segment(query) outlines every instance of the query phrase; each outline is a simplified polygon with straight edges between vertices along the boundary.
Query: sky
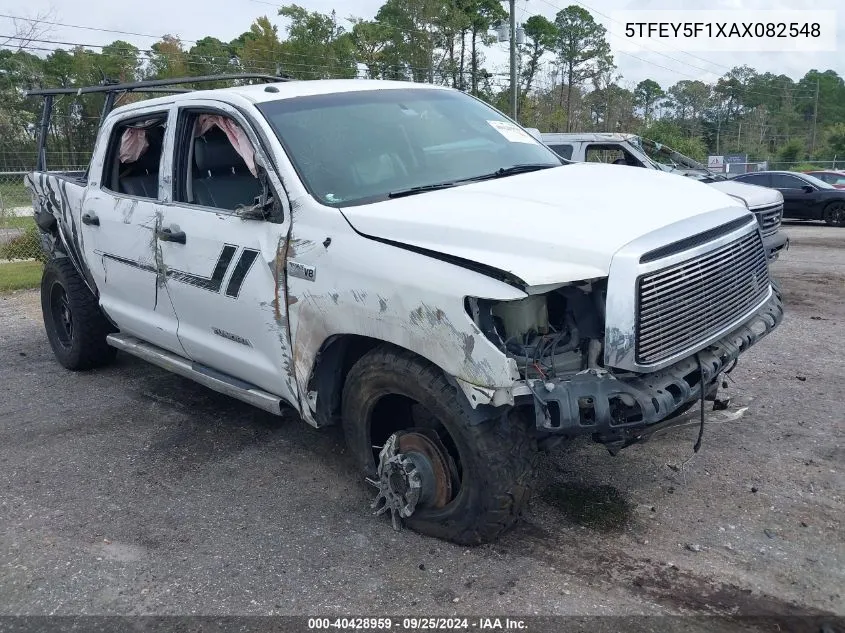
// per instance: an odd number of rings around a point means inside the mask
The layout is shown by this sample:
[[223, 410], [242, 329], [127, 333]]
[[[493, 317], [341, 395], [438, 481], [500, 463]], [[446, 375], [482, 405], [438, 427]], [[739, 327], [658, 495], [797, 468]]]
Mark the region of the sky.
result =
[[[689, 53], [657, 44], [635, 53], [622, 53], [617, 49], [625, 26], [611, 19], [612, 11], [638, 9], [704, 9], [729, 11], [735, 9], [793, 9], [799, 4], [793, 0], [695, 0], [546, 0], [517, 0], [517, 20], [523, 21], [532, 15], [541, 14], [553, 20], [557, 11], [574, 2], [590, 11], [596, 20], [606, 27], [622, 85], [631, 86], [646, 78], [654, 79], [665, 88], [685, 78], [713, 82], [734, 66], [746, 64], [759, 71], [787, 75], [797, 80], [811, 69], [825, 70], [831, 68], [845, 77], [845, 2], [841, 0], [807, 0], [803, 8], [839, 10], [836, 17], [838, 51], [821, 53], [780, 52], [774, 53]], [[275, 15], [280, 4], [263, 0], [146, 0], [139, 2], [90, 0], [0, 0], [0, 13], [30, 18], [49, 14], [49, 21], [70, 25], [134, 32], [142, 35], [134, 36], [54, 25], [40, 37], [44, 39], [95, 45], [107, 44], [115, 39], [127, 40], [141, 48], [147, 48], [165, 33], [177, 35], [189, 46], [193, 40], [211, 35], [227, 42], [248, 29], [254, 19], [266, 14], [284, 32], [285, 22]], [[334, 9], [342, 22], [349, 16], [372, 18], [384, 0], [300, 0], [296, 3], [310, 10], [327, 13]], [[487, 67], [494, 72], [507, 73], [508, 43], [498, 43], [487, 51]], [[0, 17], [0, 37], [14, 34], [14, 23], [8, 18]]]

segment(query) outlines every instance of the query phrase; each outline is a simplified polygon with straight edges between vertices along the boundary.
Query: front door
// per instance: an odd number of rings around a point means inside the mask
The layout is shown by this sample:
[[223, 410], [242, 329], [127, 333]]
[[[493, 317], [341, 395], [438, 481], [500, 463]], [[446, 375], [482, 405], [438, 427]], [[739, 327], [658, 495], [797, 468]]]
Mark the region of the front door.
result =
[[815, 191], [809, 192], [802, 188], [809, 183], [797, 177], [789, 174], [783, 174], [775, 173], [771, 175], [772, 181], [772, 186], [780, 191], [784, 198], [785, 214], [792, 218], [813, 218], [812, 212], [815, 199]]
[[82, 242], [86, 258], [98, 289], [102, 307], [124, 333], [130, 334], [175, 353], [184, 354], [177, 337], [177, 318], [165, 287], [163, 270], [157, 254], [156, 232], [159, 225], [162, 209], [159, 193], [159, 167], [163, 150], [163, 141], [169, 121], [168, 109], [133, 112], [130, 119], [118, 120], [102, 133], [108, 135], [109, 143], [102, 161], [91, 166], [88, 186], [81, 210]]
[[[280, 198], [265, 219], [247, 219], [235, 210], [241, 205], [254, 205], [264, 186], [232, 143], [236, 134], [242, 152], [246, 123], [234, 114], [208, 108], [198, 101], [181, 107], [173, 138], [175, 150], [172, 200], [164, 209], [160, 246], [166, 274], [166, 285], [179, 319], [178, 337], [189, 358], [210, 368], [275, 394], [299, 406], [291, 356], [282, 268], [291, 214], [282, 212]], [[257, 143], [250, 133], [249, 143]]]

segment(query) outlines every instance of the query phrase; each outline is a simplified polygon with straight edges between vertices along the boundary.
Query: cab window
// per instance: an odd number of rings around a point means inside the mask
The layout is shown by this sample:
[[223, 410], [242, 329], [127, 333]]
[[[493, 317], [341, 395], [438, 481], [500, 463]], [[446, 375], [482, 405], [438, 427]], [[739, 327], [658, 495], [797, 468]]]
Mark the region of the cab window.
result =
[[177, 139], [177, 155], [174, 167], [176, 174], [174, 201], [211, 209], [233, 211], [254, 205], [261, 194], [262, 189], [254, 159], [254, 147], [241, 126], [231, 118], [214, 112], [187, 111], [180, 116], [180, 133], [181, 139]]
[[153, 113], [116, 124], [113, 128], [109, 142], [102, 180], [102, 188], [119, 194], [152, 199], [158, 199], [159, 173], [168, 113]]
[[603, 163], [642, 167], [642, 164], [629, 152], [618, 145], [594, 144], [587, 145], [585, 156], [586, 162], [598, 162]]
[[569, 144], [550, 144], [549, 147], [559, 156], [567, 160], [571, 160], [573, 152], [573, 146]]

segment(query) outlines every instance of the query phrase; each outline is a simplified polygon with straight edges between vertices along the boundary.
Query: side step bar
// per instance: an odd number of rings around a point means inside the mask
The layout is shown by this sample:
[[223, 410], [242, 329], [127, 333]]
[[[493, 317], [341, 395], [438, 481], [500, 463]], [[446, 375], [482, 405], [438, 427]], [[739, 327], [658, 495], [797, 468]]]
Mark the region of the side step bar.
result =
[[245, 382], [194, 362], [128, 335], [118, 333], [107, 335], [108, 344], [122, 351], [137, 357], [178, 375], [188, 378], [213, 390], [245, 402], [258, 408], [276, 415], [282, 415], [282, 399]]

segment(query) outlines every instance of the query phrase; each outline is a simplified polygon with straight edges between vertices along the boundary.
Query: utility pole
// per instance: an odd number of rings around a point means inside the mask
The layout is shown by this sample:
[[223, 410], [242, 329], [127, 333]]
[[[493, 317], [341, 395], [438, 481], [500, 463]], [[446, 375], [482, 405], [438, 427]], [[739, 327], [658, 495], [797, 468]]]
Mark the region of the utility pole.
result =
[[518, 97], [517, 74], [517, 52], [516, 29], [516, 0], [510, 0], [510, 70], [511, 92], [511, 102], [512, 118], [517, 121], [517, 107]]
[[[516, 22], [516, 0], [499, 0], [510, 4], [509, 17], [510, 66], [511, 100], [511, 112], [513, 120], [517, 120], [518, 96], [517, 71], [517, 48], [518, 42]], [[504, 29], [502, 24], [498, 23], [497, 31], [499, 31], [498, 36], [498, 42], [504, 41]], [[519, 30], [519, 37], [522, 38], [522, 32]]]
[[816, 137], [817, 117], [818, 113], [819, 91], [819, 78], [817, 74], [814, 111], [813, 122], [813, 126], [811, 148], [811, 153], [813, 153], [815, 149]]
[[716, 148], [716, 154], [719, 155], [720, 141], [721, 119], [721, 108], [717, 112], [717, 125]]

